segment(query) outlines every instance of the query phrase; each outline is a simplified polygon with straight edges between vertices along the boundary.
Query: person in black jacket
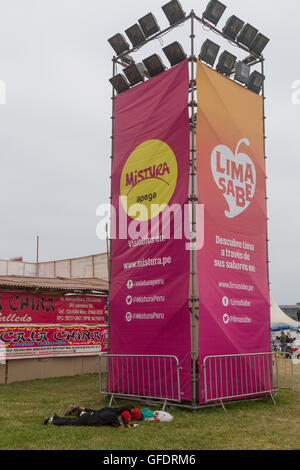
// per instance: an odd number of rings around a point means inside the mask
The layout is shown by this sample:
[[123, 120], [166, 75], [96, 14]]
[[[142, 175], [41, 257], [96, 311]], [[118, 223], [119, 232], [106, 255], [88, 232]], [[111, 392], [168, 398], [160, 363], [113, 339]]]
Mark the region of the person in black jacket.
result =
[[44, 422], [44, 424], [52, 424], [60, 426], [66, 425], [79, 426], [103, 426], [107, 425], [115, 427], [130, 427], [130, 422], [132, 419], [131, 411], [135, 417], [138, 415], [140, 410], [132, 408], [131, 406], [116, 408], [105, 407], [98, 410], [80, 407], [78, 405], [69, 407], [64, 416], [74, 415], [74, 418], [64, 417], [60, 417], [55, 413], [51, 418], [47, 418]]

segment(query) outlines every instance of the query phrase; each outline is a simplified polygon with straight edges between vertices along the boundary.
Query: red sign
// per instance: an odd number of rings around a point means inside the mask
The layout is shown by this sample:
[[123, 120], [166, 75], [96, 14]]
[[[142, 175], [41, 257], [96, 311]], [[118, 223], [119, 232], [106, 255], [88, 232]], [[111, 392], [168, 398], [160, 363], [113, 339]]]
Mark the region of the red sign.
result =
[[20, 326], [8, 326], [6, 327], [0, 326], [0, 343], [5, 346], [5, 355], [6, 359], [28, 358], [45, 356], [92, 355], [98, 354], [107, 350], [107, 326], [69, 326], [65, 327], [49, 326]]
[[15, 292], [0, 293], [0, 325], [7, 324], [94, 324], [103, 323], [105, 319], [104, 315], [105, 303], [105, 297], [87, 295], [89, 296], [59, 296], [39, 295]]

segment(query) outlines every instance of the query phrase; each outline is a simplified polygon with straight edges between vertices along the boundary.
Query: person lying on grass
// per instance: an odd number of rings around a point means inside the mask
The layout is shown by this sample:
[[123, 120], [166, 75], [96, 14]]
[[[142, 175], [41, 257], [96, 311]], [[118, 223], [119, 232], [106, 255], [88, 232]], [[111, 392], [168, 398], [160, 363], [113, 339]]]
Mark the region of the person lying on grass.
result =
[[[142, 420], [142, 414], [140, 409], [129, 406], [117, 408], [104, 407], [98, 410], [91, 409], [77, 405], [70, 405], [65, 413], [65, 417], [59, 417], [56, 413], [50, 418], [45, 418], [44, 424], [52, 424], [60, 426], [66, 425], [79, 426], [103, 426], [108, 425], [114, 427], [131, 427], [131, 421], [136, 420]], [[71, 415], [75, 416], [74, 418], [66, 417]]]

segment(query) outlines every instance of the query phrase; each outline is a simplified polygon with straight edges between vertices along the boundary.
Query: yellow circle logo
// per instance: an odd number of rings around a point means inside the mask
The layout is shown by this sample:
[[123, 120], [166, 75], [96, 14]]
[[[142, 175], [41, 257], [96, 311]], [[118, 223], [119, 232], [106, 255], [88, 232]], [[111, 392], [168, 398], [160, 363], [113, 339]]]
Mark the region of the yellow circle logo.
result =
[[148, 140], [136, 147], [127, 160], [122, 171], [120, 186], [120, 194], [123, 207], [127, 214], [133, 219], [141, 221], [149, 220], [157, 216], [166, 206], [169, 202], [174, 192], [177, 183], [178, 171], [176, 158], [171, 148], [164, 142], [160, 140], [155, 139]]

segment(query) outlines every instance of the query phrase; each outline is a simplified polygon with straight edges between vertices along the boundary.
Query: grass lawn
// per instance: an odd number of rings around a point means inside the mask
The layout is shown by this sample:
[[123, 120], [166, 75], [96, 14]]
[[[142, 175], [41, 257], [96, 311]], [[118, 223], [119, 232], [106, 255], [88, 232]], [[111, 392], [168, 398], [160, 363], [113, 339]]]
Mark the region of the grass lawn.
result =
[[61, 416], [70, 403], [79, 403], [85, 406], [99, 408], [108, 404], [107, 400], [99, 392], [97, 375], [69, 377], [0, 385], [0, 450], [214, 450], [300, 450], [300, 366], [295, 366], [295, 390], [282, 390], [277, 397], [275, 406], [270, 398], [264, 400], [238, 403], [225, 406], [229, 413], [225, 414], [222, 408], [205, 408], [196, 412], [179, 409], [169, 409], [175, 420], [171, 423], [142, 422], [137, 428], [131, 430], [106, 427], [69, 427], [45, 426], [42, 421], [55, 412]]

